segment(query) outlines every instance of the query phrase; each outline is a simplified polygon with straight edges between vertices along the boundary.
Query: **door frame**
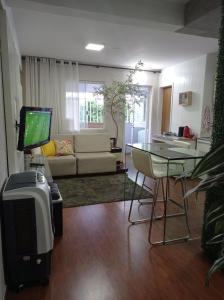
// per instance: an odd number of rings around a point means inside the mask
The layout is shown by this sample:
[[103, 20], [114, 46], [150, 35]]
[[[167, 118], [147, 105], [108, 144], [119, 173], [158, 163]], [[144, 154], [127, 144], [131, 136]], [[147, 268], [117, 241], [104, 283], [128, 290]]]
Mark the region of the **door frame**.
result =
[[[152, 88], [154, 88], [150, 85], [140, 85], [140, 87], [147, 88], [148, 90], [148, 98], [146, 102], [146, 106], [145, 119], [146, 117], [145, 124], [145, 137], [148, 142], [149, 140], [149, 131], [150, 113], [150, 102], [153, 100], [151, 99], [152, 93]], [[126, 122], [124, 120], [124, 127], [123, 142], [124, 147], [126, 143], [125, 138], [125, 124]], [[131, 142], [133, 142], [133, 137], [134, 123], [133, 121], [133, 125], [131, 129]]]
[[171, 129], [171, 125], [173, 109], [173, 96], [174, 84], [170, 84], [168, 85], [167, 85], [160, 87], [160, 101], [161, 105], [160, 114], [161, 118], [160, 119], [160, 133], [162, 134], [161, 130], [162, 120], [163, 103], [163, 97], [164, 93], [163, 92], [165, 88], [171, 88], [171, 92], [170, 107], [169, 125], [169, 132]]

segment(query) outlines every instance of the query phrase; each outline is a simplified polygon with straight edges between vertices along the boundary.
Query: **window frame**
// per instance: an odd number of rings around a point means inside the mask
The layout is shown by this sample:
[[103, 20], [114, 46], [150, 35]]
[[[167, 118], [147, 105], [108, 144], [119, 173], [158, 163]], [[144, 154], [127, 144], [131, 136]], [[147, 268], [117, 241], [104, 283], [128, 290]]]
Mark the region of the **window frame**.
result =
[[[89, 131], [94, 131], [94, 130], [99, 132], [100, 131], [105, 131], [106, 126], [105, 125], [105, 113], [103, 113], [103, 127], [97, 128], [81, 128], [80, 126], [80, 131], [86, 131], [91, 130]], [[98, 84], [105, 85], [105, 82], [104, 81], [100, 81], [84, 80], [79, 80], [79, 86], [80, 84], [80, 83], [89, 84], [87, 83], [92, 84]], [[105, 108], [104, 98], [103, 101], [103, 107]], [[80, 112], [80, 103], [79, 105], [79, 114]], [[81, 124], [80, 120], [79, 123]], [[79, 92], [80, 94], [80, 89]]]

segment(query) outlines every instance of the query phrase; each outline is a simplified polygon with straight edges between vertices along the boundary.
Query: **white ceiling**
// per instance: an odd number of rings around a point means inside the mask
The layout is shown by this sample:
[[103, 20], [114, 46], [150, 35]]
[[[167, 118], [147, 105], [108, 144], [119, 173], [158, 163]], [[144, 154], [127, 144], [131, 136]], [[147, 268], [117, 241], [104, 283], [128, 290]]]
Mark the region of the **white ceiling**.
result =
[[[216, 52], [218, 48], [218, 44], [216, 39], [206, 38], [181, 34], [173, 32], [169, 29], [165, 30], [164, 21], [162, 30], [156, 30], [156, 22], [151, 28], [149, 25], [137, 24], [131, 25], [130, 21], [125, 24], [117, 23], [113, 20], [99, 19], [94, 18], [80, 17], [73, 14], [69, 15], [64, 13], [60, 14], [60, 9], [51, 13], [48, 9], [46, 13], [41, 9], [35, 10], [24, 6], [20, 7], [14, 5], [12, 8], [21, 54], [28, 55], [61, 58], [75, 60], [86, 63], [99, 64], [128, 67], [133, 66], [140, 58], [144, 63], [144, 69], [160, 69], [203, 55], [207, 53]], [[101, 52], [91, 52], [84, 49], [85, 45], [89, 42], [105, 44], [105, 49]], [[172, 2], [185, 3], [185, 0], [164, 0], [164, 2]], [[13, 2], [8, 0], [9, 4]], [[160, 18], [160, 25], [162, 23]]]

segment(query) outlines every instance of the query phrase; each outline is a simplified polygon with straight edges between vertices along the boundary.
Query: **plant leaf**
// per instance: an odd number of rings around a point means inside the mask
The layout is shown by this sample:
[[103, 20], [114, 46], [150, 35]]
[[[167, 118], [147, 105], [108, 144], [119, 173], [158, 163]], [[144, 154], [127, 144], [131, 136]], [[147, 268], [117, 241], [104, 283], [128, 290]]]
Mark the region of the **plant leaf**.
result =
[[210, 285], [209, 284], [209, 281], [212, 275], [216, 272], [222, 269], [224, 265], [224, 257], [220, 257], [222, 258], [217, 259], [212, 266], [208, 272], [206, 276], [206, 286]]
[[216, 208], [212, 210], [208, 213], [207, 212], [206, 219], [207, 220], [214, 214], [218, 212], [220, 211], [218, 210], [223, 210], [224, 208], [224, 204], [221, 205]]
[[205, 228], [206, 228], [211, 224], [215, 222], [224, 217], [224, 213], [221, 214], [215, 217], [209, 221], [205, 224]]
[[218, 244], [223, 243], [224, 237], [224, 233], [220, 234], [215, 236], [206, 243], [208, 245]]
[[224, 184], [224, 173], [220, 173], [222, 174], [218, 174], [210, 176], [200, 181], [200, 183], [198, 185], [191, 189], [186, 193], [185, 197], [187, 197], [193, 193], [195, 192], [206, 191], [214, 187], [219, 186], [222, 184]]
[[195, 168], [193, 172], [191, 177], [194, 178], [206, 174], [210, 171], [218, 166], [219, 167], [220, 165], [224, 166], [224, 144], [221, 145], [215, 149], [208, 152], [205, 156], [198, 164]]

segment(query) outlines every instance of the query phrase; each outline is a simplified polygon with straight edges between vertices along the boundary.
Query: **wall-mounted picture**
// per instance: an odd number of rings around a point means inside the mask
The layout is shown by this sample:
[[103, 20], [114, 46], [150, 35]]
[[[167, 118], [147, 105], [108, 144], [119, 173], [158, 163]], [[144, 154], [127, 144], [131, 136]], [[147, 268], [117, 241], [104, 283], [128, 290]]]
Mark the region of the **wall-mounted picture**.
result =
[[191, 105], [192, 103], [192, 91], [189, 91], [185, 92], [179, 93], [179, 104], [184, 106]]

